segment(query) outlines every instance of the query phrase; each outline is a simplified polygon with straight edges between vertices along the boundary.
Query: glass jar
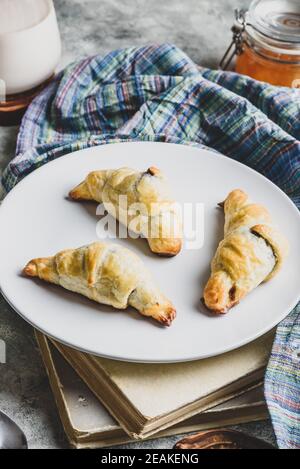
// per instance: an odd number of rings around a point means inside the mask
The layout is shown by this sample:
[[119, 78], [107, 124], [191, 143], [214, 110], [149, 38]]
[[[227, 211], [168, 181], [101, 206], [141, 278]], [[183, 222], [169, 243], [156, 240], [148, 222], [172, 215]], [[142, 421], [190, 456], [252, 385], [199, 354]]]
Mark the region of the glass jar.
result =
[[233, 41], [222, 62], [223, 68], [228, 66], [228, 60], [236, 54], [236, 61], [235, 70], [239, 73], [247, 75], [256, 79], [276, 85], [300, 88], [300, 0], [254, 0], [251, 4], [248, 11], [236, 11], [236, 23], [233, 27], [234, 36]]
[[0, 125], [10, 125], [18, 122], [31, 101], [49, 82], [53, 77], [60, 58], [61, 50], [61, 44], [53, 0], [0, 0]]

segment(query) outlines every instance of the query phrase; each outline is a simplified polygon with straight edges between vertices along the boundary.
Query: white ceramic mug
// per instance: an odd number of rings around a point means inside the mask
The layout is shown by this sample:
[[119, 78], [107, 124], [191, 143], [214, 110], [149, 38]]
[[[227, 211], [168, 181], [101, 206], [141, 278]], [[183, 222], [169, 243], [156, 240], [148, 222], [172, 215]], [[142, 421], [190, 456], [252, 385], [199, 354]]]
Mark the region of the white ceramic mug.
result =
[[44, 82], [53, 75], [60, 59], [61, 51], [61, 44], [59, 31], [54, 6], [52, 0], [0, 0], [0, 71], [1, 93], [7, 96], [25, 92], [36, 87]]

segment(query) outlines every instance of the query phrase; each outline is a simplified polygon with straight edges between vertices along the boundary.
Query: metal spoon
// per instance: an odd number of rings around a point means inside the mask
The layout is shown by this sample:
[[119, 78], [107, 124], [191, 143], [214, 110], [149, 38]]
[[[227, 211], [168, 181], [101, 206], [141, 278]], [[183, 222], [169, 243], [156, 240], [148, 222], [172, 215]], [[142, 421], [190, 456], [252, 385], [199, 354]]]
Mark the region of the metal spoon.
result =
[[27, 449], [27, 441], [25, 436], [23, 432], [16, 423], [12, 421], [9, 417], [0, 411], [0, 449]]

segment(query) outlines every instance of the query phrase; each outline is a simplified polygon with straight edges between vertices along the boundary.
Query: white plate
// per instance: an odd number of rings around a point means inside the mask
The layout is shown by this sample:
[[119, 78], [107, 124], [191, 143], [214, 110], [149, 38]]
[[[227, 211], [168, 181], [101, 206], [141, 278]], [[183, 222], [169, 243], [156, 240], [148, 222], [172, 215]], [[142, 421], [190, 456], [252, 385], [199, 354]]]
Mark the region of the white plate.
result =
[[[0, 208], [1, 241], [0, 248], [0, 285], [4, 296], [19, 314], [37, 328], [55, 339], [78, 349], [105, 357], [129, 361], [152, 362], [178, 362], [218, 355], [252, 341], [272, 328], [287, 315], [299, 299], [300, 233], [300, 217], [297, 209], [275, 185], [251, 169], [230, 159], [205, 150], [185, 146], [162, 143], [122, 143], [93, 148], [67, 155], [40, 168], [29, 175], [10, 192]], [[163, 328], [132, 310], [119, 311], [95, 303], [59, 287], [21, 277], [20, 271], [30, 258], [51, 255], [64, 248], [77, 247], [95, 241], [96, 236], [96, 203], [78, 203], [67, 200], [68, 191], [91, 170], [103, 168], [116, 168], [125, 165], [141, 169], [154, 165], [162, 169], [169, 179], [175, 196], [180, 203], [204, 203], [204, 246], [200, 249], [183, 251], [175, 258], [160, 258], [150, 253], [146, 240], [115, 240], [139, 254], [155, 277], [161, 288], [177, 307], [177, 317], [171, 328]], [[254, 200], [267, 206], [276, 222], [289, 239], [291, 253], [280, 273], [269, 283], [261, 285], [225, 316], [216, 316], [207, 312], [200, 302], [204, 285], [209, 275], [209, 264], [222, 235], [223, 215], [216, 207], [233, 188], [241, 188], [248, 192]]]

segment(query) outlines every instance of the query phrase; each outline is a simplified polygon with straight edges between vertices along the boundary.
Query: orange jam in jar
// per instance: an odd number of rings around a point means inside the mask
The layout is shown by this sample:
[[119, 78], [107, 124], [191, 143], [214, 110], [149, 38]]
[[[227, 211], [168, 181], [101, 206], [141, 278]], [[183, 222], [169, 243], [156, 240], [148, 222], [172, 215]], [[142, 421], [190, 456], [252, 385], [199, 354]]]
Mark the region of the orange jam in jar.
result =
[[233, 28], [234, 34], [234, 53], [237, 55], [235, 69], [238, 73], [244, 74], [256, 79], [275, 85], [300, 88], [300, 0], [253, 0], [247, 12], [238, 12], [236, 24]]
[[261, 81], [267, 82], [274, 85], [300, 88], [300, 52], [299, 54], [297, 63], [295, 63], [295, 57], [287, 54], [278, 54], [275, 56], [269, 53], [268, 55], [263, 56], [258, 54], [249, 46], [246, 43], [240, 56], [237, 56], [235, 70], [239, 73], [247, 75]]

